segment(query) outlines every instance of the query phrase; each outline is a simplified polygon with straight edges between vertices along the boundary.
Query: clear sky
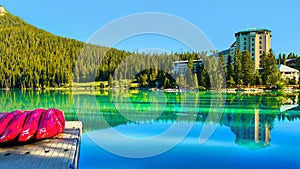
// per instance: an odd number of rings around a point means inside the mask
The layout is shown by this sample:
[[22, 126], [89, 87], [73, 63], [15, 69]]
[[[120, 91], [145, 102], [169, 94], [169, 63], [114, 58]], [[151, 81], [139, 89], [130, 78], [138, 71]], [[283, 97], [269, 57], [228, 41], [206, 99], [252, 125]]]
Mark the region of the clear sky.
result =
[[[20, 17], [30, 24], [46, 30], [54, 34], [75, 39], [82, 41], [87, 41], [98, 29], [119, 18], [131, 14], [143, 12], [162, 12], [177, 16], [184, 19], [193, 24], [207, 36], [217, 50], [222, 50], [228, 48], [234, 41], [234, 33], [240, 30], [253, 27], [266, 28], [272, 30], [272, 47], [276, 54], [283, 53], [294, 52], [300, 54], [299, 42], [300, 38], [300, 24], [299, 20], [300, 12], [300, 1], [296, 0], [287, 0], [283, 1], [277, 0], [207, 0], [111, 0], [90, 0], [86, 1], [70, 0], [53, 0], [49, 1], [33, 0], [20, 1], [14, 0], [2, 0], [1, 4], [11, 13]], [[178, 45], [170, 43], [165, 39], [161, 37], [152, 37], [146, 36], [145, 38], [147, 43], [137, 43], [143, 41], [141, 37], [129, 40], [125, 44], [120, 44], [117, 48], [133, 51], [138, 49], [147, 48], [159, 48], [171, 51], [178, 51], [182, 50]]]

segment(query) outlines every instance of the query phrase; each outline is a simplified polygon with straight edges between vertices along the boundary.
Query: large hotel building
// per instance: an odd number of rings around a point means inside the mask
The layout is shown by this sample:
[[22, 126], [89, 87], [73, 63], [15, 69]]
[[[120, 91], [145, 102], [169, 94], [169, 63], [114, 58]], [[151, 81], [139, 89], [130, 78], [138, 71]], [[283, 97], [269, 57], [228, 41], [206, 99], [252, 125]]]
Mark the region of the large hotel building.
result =
[[[228, 57], [229, 53], [234, 59], [235, 52], [238, 48], [240, 52], [249, 51], [250, 54], [254, 63], [255, 70], [252, 71], [258, 71], [262, 69], [262, 58], [264, 53], [268, 53], [271, 48], [271, 37], [272, 39], [271, 31], [267, 29], [255, 28], [251, 28], [235, 33], [235, 41], [229, 49], [220, 52], [218, 54], [223, 53], [226, 64], [227, 64]], [[299, 70], [294, 69], [284, 65], [278, 65], [278, 70], [281, 72], [282, 78], [286, 79], [286, 78], [298, 80], [299, 78]], [[174, 75], [185, 74], [188, 68], [188, 61], [187, 60], [183, 61], [174, 61], [174, 67], [173, 71]], [[203, 64], [203, 60], [194, 60], [194, 74], [196, 69], [196, 65]]]
[[[229, 49], [220, 52], [218, 53], [223, 53], [225, 60], [227, 64], [228, 55], [230, 54], [234, 59], [235, 52], [238, 48], [240, 52], [246, 51], [249, 51], [255, 66], [255, 71], [262, 69], [262, 63], [261, 65], [262, 58], [264, 53], [268, 53], [270, 51], [271, 47], [271, 37], [272, 39], [271, 31], [267, 29], [255, 28], [250, 28], [245, 30], [235, 33], [235, 35], [236, 41], [231, 45]], [[176, 75], [183, 74], [184, 74], [188, 68], [187, 66], [188, 62], [187, 60], [185, 61], [178, 61], [174, 62], [174, 66], [173, 73], [178, 74]], [[194, 66], [199, 63], [201, 62], [202, 65], [202, 60], [200, 61], [194, 61]]]
[[232, 55], [233, 57], [236, 50], [238, 48], [241, 52], [245, 51], [249, 51], [253, 61], [254, 61], [255, 66], [255, 70], [257, 70], [261, 69], [261, 62], [263, 54], [264, 53], [268, 53], [271, 48], [271, 37], [272, 39], [271, 31], [267, 29], [253, 28], [251, 28], [246, 30], [235, 33], [235, 36], [236, 40], [233, 44], [230, 49], [221, 52], [225, 55], [225, 59], [228, 54]]

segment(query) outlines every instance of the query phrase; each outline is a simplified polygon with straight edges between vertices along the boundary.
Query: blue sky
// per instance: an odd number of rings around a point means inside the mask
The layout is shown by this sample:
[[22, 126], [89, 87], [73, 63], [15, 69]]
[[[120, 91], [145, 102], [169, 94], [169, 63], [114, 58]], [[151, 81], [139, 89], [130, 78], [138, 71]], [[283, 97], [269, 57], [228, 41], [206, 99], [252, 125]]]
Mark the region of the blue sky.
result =
[[[299, 28], [300, 28], [299, 16], [300, 8], [300, 2], [296, 0], [287, 0], [283, 1], [269, 0], [249, 0], [208, 0], [204, 1], [200, 0], [110, 0], [103, 1], [99, 0], [80, 1], [76, 0], [53, 0], [49, 1], [31, 0], [21, 1], [5, 0], [0, 3], [10, 12], [22, 18], [29, 23], [57, 35], [76, 39], [82, 41], [86, 41], [98, 30], [109, 23], [121, 17], [135, 13], [148, 12], [159, 12], [166, 13], [180, 17], [195, 25], [199, 29], [207, 36], [216, 49], [221, 50], [228, 48], [234, 41], [234, 33], [240, 30], [255, 27], [272, 29], [272, 47], [276, 54], [281, 53], [295, 52], [300, 54], [299, 42], [300, 36]], [[170, 40], [164, 37], [154, 36], [145, 36], [144, 39], [140, 37], [130, 39], [116, 46], [118, 48], [132, 51], [150, 48], [157, 48], [169, 51], [187, 50], [176, 42], [170, 42]]]

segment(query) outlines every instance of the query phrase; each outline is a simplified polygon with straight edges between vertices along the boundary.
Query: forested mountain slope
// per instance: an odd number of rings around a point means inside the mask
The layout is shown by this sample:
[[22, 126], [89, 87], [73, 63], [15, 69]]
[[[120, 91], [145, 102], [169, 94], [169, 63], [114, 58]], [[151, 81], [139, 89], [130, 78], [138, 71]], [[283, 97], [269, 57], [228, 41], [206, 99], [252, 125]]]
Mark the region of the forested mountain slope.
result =
[[[21, 88], [34, 88], [39, 87], [43, 88], [48, 87], [57, 87], [72, 82], [75, 75], [74, 80], [79, 82], [95, 80], [95, 76], [88, 80], [89, 73], [93, 72], [98, 69], [85, 64], [88, 62], [90, 63], [89, 56], [82, 56], [86, 62], [84, 63], [75, 63], [83, 48], [89, 49], [88, 54], [97, 54], [105, 52], [107, 56], [111, 53], [124, 55], [126, 52], [113, 49], [109, 50], [99, 46], [91, 45], [87, 46], [85, 43], [70, 39], [54, 35], [46, 31], [37, 28], [25, 22], [20, 18], [13, 15], [7, 12], [0, 14], [0, 88], [10, 87]], [[79, 70], [76, 73], [73, 77], [73, 70]], [[100, 79], [100, 73], [99, 71], [97, 79]], [[102, 80], [107, 80], [107, 76], [102, 78]]]

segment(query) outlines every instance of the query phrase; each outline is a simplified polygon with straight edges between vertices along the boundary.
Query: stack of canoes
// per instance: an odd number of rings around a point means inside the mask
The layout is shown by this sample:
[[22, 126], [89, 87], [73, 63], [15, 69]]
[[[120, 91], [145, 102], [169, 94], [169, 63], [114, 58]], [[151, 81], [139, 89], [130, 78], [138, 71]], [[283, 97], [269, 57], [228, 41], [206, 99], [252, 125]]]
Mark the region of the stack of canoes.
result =
[[8, 113], [0, 113], [0, 143], [6, 143], [13, 142], [17, 141], [22, 143], [34, 140], [40, 140], [50, 138], [55, 136], [63, 132], [65, 128], [65, 121], [64, 114], [61, 110], [51, 108], [47, 110], [43, 109], [37, 109], [33, 111], [24, 111], [18, 110]]

